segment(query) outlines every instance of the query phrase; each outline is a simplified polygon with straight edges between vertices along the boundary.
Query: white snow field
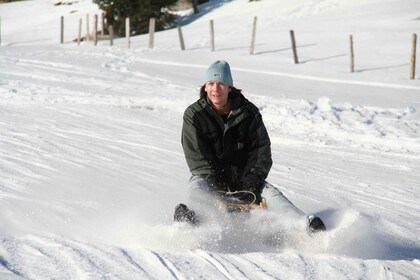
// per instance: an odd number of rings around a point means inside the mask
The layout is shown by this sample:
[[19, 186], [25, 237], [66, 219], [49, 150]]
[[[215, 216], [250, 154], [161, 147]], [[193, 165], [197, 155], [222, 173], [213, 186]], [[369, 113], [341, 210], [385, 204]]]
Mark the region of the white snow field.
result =
[[[228, 1], [214, 0], [200, 6], [200, 13], [179, 18], [187, 49], [181, 52], [177, 28], [156, 33], [154, 49], [148, 49], [148, 35], [131, 37], [131, 49], [127, 49], [125, 38], [116, 39], [112, 48], [107, 41], [100, 41], [96, 47], [90, 42], [75, 43], [78, 19], [98, 10], [89, 0], [62, 1], [74, 4], [55, 6], [53, 0], [38, 0], [0, 4], [1, 30], [0, 63], [0, 279], [375, 279], [420, 279], [420, 76], [409, 79], [412, 34], [420, 31], [420, 0], [294, 0]], [[197, 99], [206, 67], [217, 59], [226, 59], [232, 67], [234, 83], [261, 111], [272, 141], [273, 167], [267, 180], [280, 188], [286, 196], [306, 213], [319, 215], [326, 223], [328, 231], [311, 238], [293, 222], [282, 218], [282, 213], [256, 212], [240, 223], [217, 222], [196, 228], [172, 222], [174, 206], [186, 201], [189, 171], [184, 159], [180, 139], [183, 111]], [[249, 55], [253, 17], [258, 16], [255, 54]], [[349, 71], [349, 34], [354, 38], [355, 73]], [[300, 64], [294, 64], [289, 32], [294, 29]], [[61, 14], [65, 19], [65, 44], [59, 44], [59, 23]], [[210, 19], [215, 23], [215, 52], [210, 51]]]

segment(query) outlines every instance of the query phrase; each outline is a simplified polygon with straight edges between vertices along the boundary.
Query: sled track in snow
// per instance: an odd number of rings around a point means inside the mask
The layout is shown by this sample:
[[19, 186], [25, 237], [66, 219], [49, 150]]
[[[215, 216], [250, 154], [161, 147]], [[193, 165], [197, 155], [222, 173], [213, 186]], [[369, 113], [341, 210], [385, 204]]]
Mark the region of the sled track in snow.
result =
[[[62, 239], [58, 237], [47, 237], [31, 235], [26, 237], [16, 238], [5, 238], [0, 241], [0, 250], [3, 254], [0, 258], [0, 279], [175, 279], [179, 280], [195, 278], [199, 276], [206, 279], [283, 279], [282, 275], [297, 276], [304, 272], [306, 279], [325, 279], [332, 270], [343, 278], [363, 278], [369, 275], [376, 275], [380, 279], [410, 279], [410, 275], [404, 275], [404, 269], [413, 269], [417, 262], [401, 262], [385, 261], [379, 268], [376, 260], [363, 260], [334, 255], [333, 263], [329, 267], [328, 271], [323, 271], [325, 256], [297, 254], [291, 251], [280, 254], [259, 252], [236, 254], [204, 251], [200, 249], [188, 250], [184, 252], [165, 252], [143, 248], [131, 249], [92, 243], [87, 243], [70, 239]], [[39, 267], [40, 262], [43, 266]]]

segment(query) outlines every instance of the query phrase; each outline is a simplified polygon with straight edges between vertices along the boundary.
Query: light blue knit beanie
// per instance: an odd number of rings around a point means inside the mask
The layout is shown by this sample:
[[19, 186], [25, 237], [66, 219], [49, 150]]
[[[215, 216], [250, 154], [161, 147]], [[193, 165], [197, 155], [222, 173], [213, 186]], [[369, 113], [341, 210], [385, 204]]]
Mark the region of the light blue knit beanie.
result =
[[233, 81], [229, 64], [225, 61], [223, 60], [219, 60], [210, 65], [206, 72], [205, 77], [205, 81], [204, 82], [206, 83], [210, 81], [214, 81], [221, 82], [230, 86], [233, 87]]

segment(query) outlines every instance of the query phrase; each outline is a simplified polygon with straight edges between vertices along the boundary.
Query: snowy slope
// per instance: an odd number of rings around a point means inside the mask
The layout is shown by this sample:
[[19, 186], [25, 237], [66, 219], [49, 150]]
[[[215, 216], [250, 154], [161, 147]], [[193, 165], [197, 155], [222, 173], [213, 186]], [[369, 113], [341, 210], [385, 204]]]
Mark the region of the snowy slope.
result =
[[[54, 1], [39, 0], [0, 4], [2, 44], [0, 56], [0, 279], [420, 279], [420, 136], [420, 85], [418, 73], [415, 80], [408, 80], [412, 34], [419, 31], [420, 1], [406, 0], [403, 5], [397, 0], [312, 0], [212, 1], [200, 7], [201, 14], [182, 19], [187, 51], [180, 51], [177, 29], [156, 33], [154, 50], [147, 49], [148, 35], [132, 37], [131, 49], [126, 49], [126, 39], [117, 39], [113, 48], [103, 40], [95, 48], [89, 41], [78, 47], [74, 42], [78, 18], [97, 9], [90, 1], [80, 0], [71, 5], [53, 6]], [[295, 224], [271, 213], [255, 214], [238, 229], [221, 223], [194, 228], [171, 223], [174, 205], [185, 201], [189, 175], [180, 143], [183, 110], [197, 98], [205, 68], [216, 59], [227, 59], [232, 66], [234, 82], [260, 108], [271, 138], [274, 164], [268, 180], [279, 187], [289, 199], [307, 213], [315, 213], [324, 219], [329, 230], [313, 239], [298, 231]], [[356, 73], [348, 73], [348, 34], [355, 36]], [[256, 54], [248, 55], [253, 16], [258, 16]], [[290, 28], [296, 32], [300, 64], [293, 64], [289, 34]], [[208, 31], [210, 18], [215, 20], [216, 52], [210, 52]], [[58, 23], [60, 15], [65, 15], [66, 29], [65, 44], [59, 45]]]

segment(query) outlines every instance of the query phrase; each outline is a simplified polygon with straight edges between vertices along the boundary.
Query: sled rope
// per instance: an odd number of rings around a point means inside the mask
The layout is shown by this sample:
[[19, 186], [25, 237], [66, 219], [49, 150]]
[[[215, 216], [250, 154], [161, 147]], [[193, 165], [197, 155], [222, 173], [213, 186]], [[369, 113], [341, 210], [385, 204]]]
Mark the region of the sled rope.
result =
[[225, 208], [228, 209], [235, 209], [241, 211], [249, 211], [252, 209], [267, 209], [267, 204], [264, 198], [263, 197], [263, 201], [258, 204], [255, 203], [257, 199], [256, 195], [253, 192], [245, 190], [239, 191], [235, 191], [233, 192], [229, 190], [230, 191], [217, 191], [223, 195], [229, 196], [233, 196], [237, 194], [250, 194], [253, 198], [252, 202], [240, 204], [232, 202], [232, 203], [225, 202]]
[[256, 196], [253, 192], [245, 190], [241, 190], [243, 191], [233, 191], [235, 192], [229, 191], [217, 191], [220, 193], [224, 195], [231, 196], [238, 194], [244, 193], [252, 195], [253, 199], [254, 200], [247, 204], [254, 204], [256, 200]]

